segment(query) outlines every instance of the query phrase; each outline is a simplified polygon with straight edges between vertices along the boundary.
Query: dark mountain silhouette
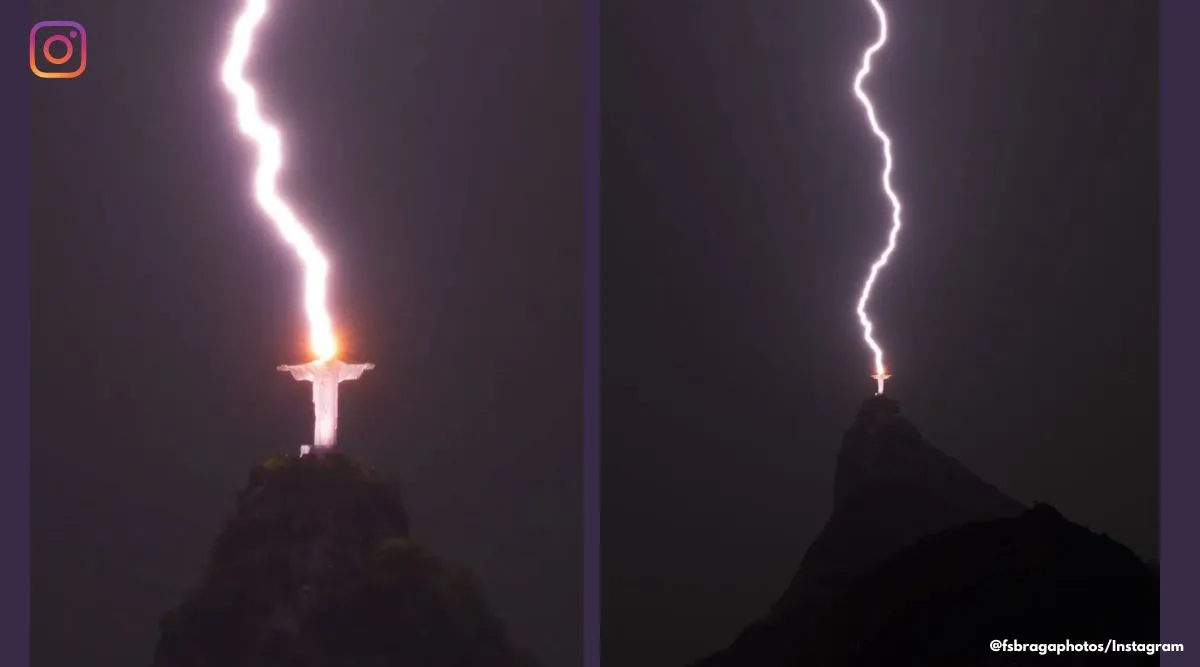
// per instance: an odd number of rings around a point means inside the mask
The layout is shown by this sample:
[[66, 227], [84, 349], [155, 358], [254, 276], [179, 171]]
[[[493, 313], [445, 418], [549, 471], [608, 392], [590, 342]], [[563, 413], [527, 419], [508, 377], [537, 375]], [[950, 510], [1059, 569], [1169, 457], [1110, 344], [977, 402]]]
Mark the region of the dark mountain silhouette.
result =
[[[1120, 544], [1066, 520], [1047, 504], [1026, 508], [927, 443], [888, 397], [876, 396], [865, 401], [843, 441], [836, 472], [834, 510], [822, 533], [808, 550], [792, 583], [764, 618], [749, 625], [728, 648], [696, 663], [694, 667], [872, 666], [905, 664], [973, 666], [1038, 664], [1050, 658], [1030, 652], [992, 652], [988, 643], [996, 639], [1029, 643], [1158, 641], [1158, 572]], [[1157, 664], [1157, 658], [1141, 653], [1108, 654], [1073, 652], [1055, 660], [1061, 664]]]
[[502, 624], [490, 611], [469, 574], [428, 554], [410, 537], [407, 515], [398, 491], [340, 454], [272, 458], [252, 468], [246, 488], [238, 494], [236, 511], [217, 539], [200, 586], [177, 608], [163, 615], [154, 667], [360, 667], [404, 665], [470, 667], [534, 667], [536, 662], [509, 643]]

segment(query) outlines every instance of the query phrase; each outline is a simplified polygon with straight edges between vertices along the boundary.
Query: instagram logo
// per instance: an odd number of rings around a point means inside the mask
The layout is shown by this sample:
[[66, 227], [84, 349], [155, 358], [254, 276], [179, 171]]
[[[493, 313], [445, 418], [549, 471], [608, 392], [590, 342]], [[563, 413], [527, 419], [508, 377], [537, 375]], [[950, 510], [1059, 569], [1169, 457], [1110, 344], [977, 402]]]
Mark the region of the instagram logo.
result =
[[76, 78], [86, 70], [87, 57], [86, 33], [81, 23], [70, 21], [43, 21], [34, 25], [30, 33], [29, 52], [29, 61], [32, 72], [40, 78], [63, 79]]

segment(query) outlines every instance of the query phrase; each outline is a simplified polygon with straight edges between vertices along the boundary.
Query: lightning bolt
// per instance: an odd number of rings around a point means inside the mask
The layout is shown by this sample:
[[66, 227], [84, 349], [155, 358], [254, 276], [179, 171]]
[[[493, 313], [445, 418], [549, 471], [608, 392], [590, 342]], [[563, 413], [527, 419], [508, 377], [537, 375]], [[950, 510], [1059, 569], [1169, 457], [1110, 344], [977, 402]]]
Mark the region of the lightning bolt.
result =
[[304, 306], [309, 326], [311, 350], [319, 360], [331, 360], [338, 352], [331, 318], [326, 304], [329, 263], [311, 234], [276, 189], [276, 181], [282, 162], [282, 141], [279, 129], [263, 118], [258, 108], [257, 93], [252, 84], [245, 79], [244, 71], [253, 43], [254, 32], [267, 13], [267, 0], [247, 0], [233, 27], [229, 48], [222, 69], [222, 81], [234, 99], [238, 126], [242, 134], [257, 146], [257, 167], [254, 178], [254, 191], [257, 202], [287, 242], [296, 252], [304, 268]]
[[862, 87], [862, 83], [870, 73], [872, 57], [884, 46], [888, 38], [888, 25], [886, 13], [878, 0], [869, 0], [877, 16], [880, 28], [878, 40], [866, 49], [862, 57], [862, 64], [854, 80], [854, 93], [863, 106], [872, 131], [881, 143], [884, 157], [884, 165], [881, 175], [882, 187], [892, 206], [892, 225], [886, 247], [872, 265], [868, 276], [863, 286], [857, 307], [857, 313], [863, 329], [863, 339], [873, 352], [875, 372], [873, 376], [877, 382], [877, 393], [883, 394], [885, 380], [889, 378], [884, 363], [884, 352], [873, 336], [874, 326], [866, 311], [866, 305], [879, 273], [886, 264], [896, 247], [896, 240], [902, 227], [901, 216], [901, 202], [891, 186], [891, 174], [893, 166], [891, 140], [878, 123], [873, 105]]

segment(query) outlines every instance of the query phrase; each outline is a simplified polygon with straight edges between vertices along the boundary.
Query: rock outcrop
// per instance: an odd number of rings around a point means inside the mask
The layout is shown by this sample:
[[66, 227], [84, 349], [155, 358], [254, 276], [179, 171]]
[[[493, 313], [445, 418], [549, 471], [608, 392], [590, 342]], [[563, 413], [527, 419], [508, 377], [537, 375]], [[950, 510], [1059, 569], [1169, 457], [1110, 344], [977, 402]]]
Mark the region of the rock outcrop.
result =
[[815, 603], [839, 595], [846, 585], [891, 555], [919, 539], [970, 522], [1017, 516], [1027, 508], [980, 478], [956, 460], [925, 442], [919, 431], [903, 417], [896, 402], [878, 394], [865, 401], [843, 438], [835, 475], [833, 512], [822, 532], [808, 550], [781, 603], [791, 606], [808, 602]]
[[[1029, 510], [924, 441], [917, 429], [903, 418], [895, 401], [877, 395], [865, 401], [844, 439], [836, 471], [834, 508], [830, 520], [806, 554], [791, 584], [765, 617], [750, 624], [728, 648], [696, 663], [694, 667], [828, 667], [915, 664], [970, 666], [1039, 664], [1048, 658], [1035, 652], [992, 651], [991, 640], [1049, 643], [1156, 642], [1158, 634], [1158, 577], [1156, 569], [1116, 542], [1068, 521], [1049, 505], [1037, 504]], [[1100, 656], [1095, 652], [1075, 651], [1056, 661], [1071, 664], [1145, 664], [1156, 664], [1157, 659], [1135, 651]]]
[[530, 667], [536, 663], [511, 645], [500, 622], [490, 611], [469, 574], [430, 555], [409, 534], [408, 519], [398, 491], [339, 454], [271, 458], [252, 469], [247, 486], [238, 496], [236, 512], [217, 539], [200, 586], [178, 607], [162, 617], [154, 667], [316, 667], [390, 665], [452, 665], [464, 667]]

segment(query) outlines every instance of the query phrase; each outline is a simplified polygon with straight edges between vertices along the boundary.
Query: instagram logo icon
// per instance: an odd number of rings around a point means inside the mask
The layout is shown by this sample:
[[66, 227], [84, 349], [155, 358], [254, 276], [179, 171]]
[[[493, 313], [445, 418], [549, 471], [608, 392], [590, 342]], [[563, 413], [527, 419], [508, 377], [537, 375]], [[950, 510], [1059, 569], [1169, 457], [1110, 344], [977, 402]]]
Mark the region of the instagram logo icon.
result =
[[32, 72], [40, 78], [59, 79], [77, 78], [86, 70], [87, 58], [86, 32], [80, 23], [71, 21], [43, 21], [34, 25], [30, 33], [29, 52], [29, 61]]

